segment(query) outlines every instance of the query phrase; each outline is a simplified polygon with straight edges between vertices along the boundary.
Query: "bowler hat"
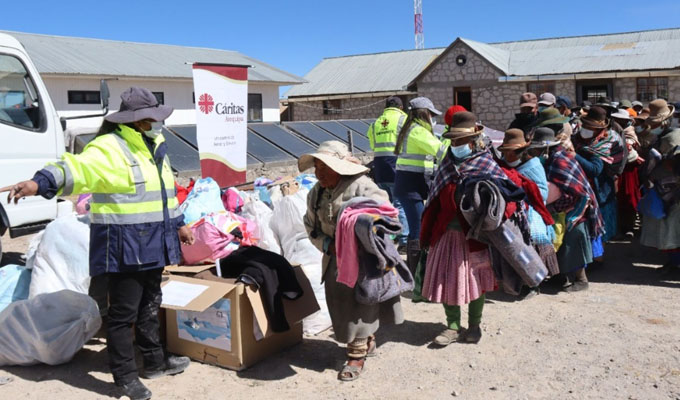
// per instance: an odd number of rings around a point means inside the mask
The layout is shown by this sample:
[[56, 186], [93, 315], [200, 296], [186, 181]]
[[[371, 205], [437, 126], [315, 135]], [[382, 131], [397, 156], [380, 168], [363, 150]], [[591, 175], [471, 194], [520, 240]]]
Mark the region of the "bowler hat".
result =
[[675, 109], [675, 105], [668, 105], [666, 101], [662, 99], [657, 99], [649, 102], [649, 108], [650, 112], [647, 121], [651, 123], [661, 122], [670, 118], [673, 116]]
[[119, 111], [106, 116], [105, 120], [115, 123], [130, 123], [150, 119], [157, 122], [165, 120], [173, 112], [173, 108], [168, 106], [159, 104], [155, 96], [152, 92], [145, 88], [137, 87], [132, 86], [121, 94], [121, 103]]
[[540, 112], [538, 120], [536, 122], [536, 126], [540, 126], [538, 127], [554, 124], [563, 124], [569, 121], [569, 118], [562, 116], [558, 109], [554, 108], [547, 108]]
[[540, 127], [535, 130], [533, 136], [529, 145], [529, 149], [553, 147], [561, 144], [555, 137], [555, 132], [553, 129], [546, 127]]
[[537, 95], [531, 92], [525, 92], [527, 93], [523, 93], [520, 97], [520, 107], [535, 107], [537, 104]]
[[582, 127], [589, 129], [603, 129], [608, 127], [610, 122], [607, 118], [607, 112], [601, 107], [596, 105], [590, 108], [587, 115], [581, 117]]
[[523, 149], [529, 146], [529, 143], [527, 143], [524, 136], [524, 132], [520, 129], [512, 128], [505, 131], [505, 135], [502, 144], [498, 148], [498, 150], [518, 150]]
[[462, 138], [480, 135], [483, 131], [483, 126], [477, 124], [477, 118], [472, 112], [462, 111], [454, 114], [452, 118], [452, 123], [449, 131], [444, 133], [443, 137], [454, 140]]

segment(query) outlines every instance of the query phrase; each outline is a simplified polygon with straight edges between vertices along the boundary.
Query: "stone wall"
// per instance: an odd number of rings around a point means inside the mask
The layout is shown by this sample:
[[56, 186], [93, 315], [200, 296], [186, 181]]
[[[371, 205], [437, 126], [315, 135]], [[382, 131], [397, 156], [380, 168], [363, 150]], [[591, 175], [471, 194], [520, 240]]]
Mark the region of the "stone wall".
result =
[[618, 101], [625, 99], [632, 101], [635, 101], [637, 98], [637, 83], [636, 78], [619, 78], [613, 80], [613, 100]]
[[672, 77], [669, 77], [668, 86], [669, 84], [669, 101], [673, 102], [677, 102], [680, 101], [680, 77], [676, 76]]
[[346, 98], [341, 100], [340, 106], [342, 111], [338, 113], [323, 114], [323, 101], [289, 102], [289, 107], [292, 107], [292, 121], [299, 121], [332, 120], [343, 119], [371, 119], [376, 118], [381, 115], [385, 106], [385, 102], [388, 96], [383, 97], [366, 97]]

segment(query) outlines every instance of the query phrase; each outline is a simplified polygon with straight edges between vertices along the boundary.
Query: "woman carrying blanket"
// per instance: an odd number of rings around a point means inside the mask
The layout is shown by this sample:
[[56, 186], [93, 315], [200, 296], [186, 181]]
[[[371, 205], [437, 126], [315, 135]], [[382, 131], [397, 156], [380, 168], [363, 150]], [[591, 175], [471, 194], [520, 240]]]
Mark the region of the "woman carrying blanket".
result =
[[369, 305], [358, 303], [355, 297], [355, 289], [338, 282], [338, 271], [335, 247], [335, 238], [340, 210], [349, 200], [360, 197], [368, 198], [379, 203], [389, 203], [389, 196], [365, 175], [368, 170], [353, 158], [346, 145], [337, 141], [329, 141], [321, 144], [317, 152], [302, 156], [297, 163], [301, 172], [313, 167], [319, 181], [308, 194], [308, 206], [304, 222], [311, 241], [324, 254], [322, 276], [325, 283], [326, 298], [336, 340], [342, 343], [347, 343], [347, 361], [338, 375], [338, 380], [349, 381], [357, 379], [363, 371], [366, 358], [375, 355], [376, 344], [374, 335], [382, 323], [403, 323], [403, 316], [399, 296], [378, 304]]

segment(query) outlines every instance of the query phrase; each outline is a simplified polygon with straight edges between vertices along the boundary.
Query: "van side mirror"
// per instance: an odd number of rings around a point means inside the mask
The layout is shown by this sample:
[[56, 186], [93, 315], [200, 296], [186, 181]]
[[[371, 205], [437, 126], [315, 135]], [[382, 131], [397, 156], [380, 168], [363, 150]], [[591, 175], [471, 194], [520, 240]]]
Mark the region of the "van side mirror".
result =
[[108, 85], [105, 79], [101, 79], [103, 80], [100, 80], [100, 97], [102, 109], [107, 110], [108, 110], [110, 93]]

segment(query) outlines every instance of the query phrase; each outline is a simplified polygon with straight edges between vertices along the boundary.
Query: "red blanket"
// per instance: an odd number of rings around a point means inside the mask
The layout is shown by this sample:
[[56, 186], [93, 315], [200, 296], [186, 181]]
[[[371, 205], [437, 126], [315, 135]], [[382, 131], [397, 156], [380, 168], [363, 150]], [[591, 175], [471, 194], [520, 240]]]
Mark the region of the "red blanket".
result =
[[505, 172], [509, 179], [524, 190], [526, 194], [528, 204], [534, 208], [542, 218], [546, 225], [554, 225], [554, 221], [550, 213], [547, 209], [544, 203], [543, 198], [537, 185], [533, 181], [521, 174], [516, 170], [511, 168], [507, 168], [501, 165], [502, 170]]

